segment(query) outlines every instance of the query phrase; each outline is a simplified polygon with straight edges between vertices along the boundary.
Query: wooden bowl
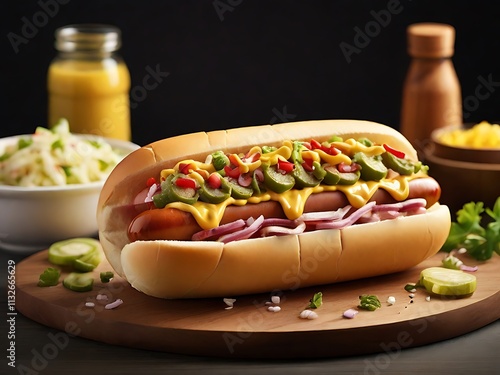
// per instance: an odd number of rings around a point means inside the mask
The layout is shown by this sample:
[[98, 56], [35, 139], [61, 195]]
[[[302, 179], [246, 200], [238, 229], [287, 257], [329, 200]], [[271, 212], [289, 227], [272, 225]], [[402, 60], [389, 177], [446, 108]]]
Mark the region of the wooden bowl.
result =
[[500, 195], [500, 163], [480, 163], [446, 159], [426, 150], [425, 155], [425, 162], [429, 167], [429, 175], [435, 178], [441, 186], [442, 192], [440, 202], [449, 206], [451, 212], [453, 217], [464, 204], [472, 201], [477, 202], [484, 202], [485, 207], [493, 207], [496, 200]]
[[460, 129], [468, 129], [476, 124], [469, 123], [461, 126], [452, 126], [438, 129], [432, 132], [431, 137], [431, 141], [428, 146], [429, 150], [427, 151], [440, 158], [458, 161], [477, 163], [500, 164], [500, 148], [479, 148], [456, 146], [452, 146], [442, 142], [441, 140], [443, 134]]

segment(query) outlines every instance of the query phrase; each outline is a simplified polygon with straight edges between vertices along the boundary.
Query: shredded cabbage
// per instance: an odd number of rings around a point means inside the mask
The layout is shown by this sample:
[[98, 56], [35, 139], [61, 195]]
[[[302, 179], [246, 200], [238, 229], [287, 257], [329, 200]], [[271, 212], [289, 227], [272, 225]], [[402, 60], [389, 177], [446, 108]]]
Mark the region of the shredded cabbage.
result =
[[85, 138], [76, 136], [70, 133], [68, 121], [63, 119], [50, 129], [37, 127], [34, 134], [20, 138], [18, 142], [6, 147], [0, 157], [0, 185], [9, 185], [29, 187], [40, 186], [60, 186], [72, 184], [79, 184], [100, 181], [104, 180], [124, 156], [101, 138], [93, 137]]

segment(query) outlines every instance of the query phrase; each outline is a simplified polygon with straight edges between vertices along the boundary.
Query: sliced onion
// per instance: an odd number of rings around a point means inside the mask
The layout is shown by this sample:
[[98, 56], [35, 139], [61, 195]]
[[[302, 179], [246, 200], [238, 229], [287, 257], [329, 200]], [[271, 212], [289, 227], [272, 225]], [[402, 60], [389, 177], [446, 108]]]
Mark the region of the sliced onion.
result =
[[424, 208], [426, 207], [427, 203], [427, 201], [423, 198], [414, 198], [400, 203], [404, 206], [401, 209], [401, 211], [413, 211], [423, 207]]
[[[238, 231], [226, 234], [218, 238], [218, 242], [226, 243], [238, 240], [246, 239], [250, 238], [253, 234], [259, 230], [264, 220], [264, 216], [260, 215], [257, 219], [253, 220], [251, 224], [245, 228]], [[247, 224], [248, 222], [251, 220], [247, 220]]]
[[413, 210], [404, 212], [409, 216], [423, 214], [425, 214], [427, 211], [425, 207], [420, 207], [420, 208]]
[[281, 226], [267, 226], [263, 228], [258, 232], [259, 236], [259, 237], [263, 237], [275, 235], [287, 235], [300, 234], [304, 232], [306, 228], [306, 223], [302, 222], [294, 228], [290, 228]]
[[403, 204], [399, 202], [398, 203], [384, 204], [379, 204], [373, 207], [373, 212], [380, 212], [395, 211], [399, 211], [403, 208]]
[[[134, 205], [139, 204], [146, 202], [147, 196], [148, 196], [149, 188], [145, 188], [139, 192], [134, 199], [133, 203]], [[155, 184], [151, 185], [154, 186], [154, 185]]]
[[251, 185], [252, 181], [252, 175], [251, 177], [250, 173], [242, 173], [238, 178], [238, 183], [240, 186], [247, 187]]
[[376, 203], [374, 202], [369, 202], [364, 206], [358, 209], [348, 217], [344, 219], [336, 221], [329, 221], [321, 222], [316, 225], [316, 229], [339, 229], [353, 224], [364, 215], [372, 210]]
[[334, 220], [339, 220], [343, 218], [352, 207], [349, 205], [340, 209], [333, 211], [313, 212], [305, 213], [300, 216], [298, 220], [309, 222], [313, 221]]
[[151, 185], [148, 191], [147, 195], [144, 200], [145, 203], [152, 202], [152, 198], [160, 188], [160, 185], [158, 184], [154, 184], [152, 185]]
[[192, 241], [198, 241], [207, 240], [213, 238], [217, 238], [223, 235], [233, 232], [237, 231], [246, 226], [246, 222], [242, 219], [238, 219], [238, 220], [225, 224], [219, 226], [215, 228], [200, 231], [192, 235]]
[[263, 182], [264, 180], [264, 175], [262, 169], [258, 168], [254, 171], [255, 178], [256, 178], [258, 182]]
[[272, 226], [280, 226], [289, 228], [293, 228], [297, 226], [300, 222], [299, 221], [279, 218], [266, 218], [263, 223], [261, 227]]
[[399, 212], [397, 211], [382, 211], [377, 213], [378, 215], [378, 219], [381, 221], [394, 219], [401, 216], [403, 215]]

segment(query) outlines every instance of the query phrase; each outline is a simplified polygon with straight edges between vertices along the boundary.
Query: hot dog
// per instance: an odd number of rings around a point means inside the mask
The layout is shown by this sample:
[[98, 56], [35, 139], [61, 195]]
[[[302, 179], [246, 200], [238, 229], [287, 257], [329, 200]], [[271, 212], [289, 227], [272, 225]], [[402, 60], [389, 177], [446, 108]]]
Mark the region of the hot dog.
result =
[[[184, 135], [155, 142], [132, 153], [116, 167], [104, 185], [99, 202], [97, 216], [101, 243], [111, 266], [138, 290], [159, 298], [193, 298], [235, 295], [283, 290], [361, 278], [401, 271], [414, 266], [438, 251], [449, 233], [450, 215], [447, 207], [438, 203], [441, 191], [438, 183], [427, 175], [410, 143], [396, 130], [378, 123], [352, 120], [323, 120], [251, 127]], [[333, 219], [326, 220], [325, 215], [317, 212], [327, 212]]]

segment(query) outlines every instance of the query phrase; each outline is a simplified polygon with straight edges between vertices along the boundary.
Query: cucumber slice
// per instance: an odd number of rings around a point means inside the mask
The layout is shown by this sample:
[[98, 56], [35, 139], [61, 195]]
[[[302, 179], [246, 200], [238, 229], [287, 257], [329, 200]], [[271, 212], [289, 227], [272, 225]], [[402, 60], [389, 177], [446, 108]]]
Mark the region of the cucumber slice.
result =
[[295, 162], [295, 166], [294, 171], [291, 173], [295, 180], [295, 185], [300, 188], [309, 187], [313, 187], [319, 185], [321, 181], [315, 177], [313, 173], [307, 172], [301, 164]]
[[91, 291], [93, 288], [93, 284], [94, 280], [91, 272], [87, 273], [81, 273], [73, 272], [68, 275], [63, 281], [64, 287], [73, 291], [82, 292]]
[[424, 287], [428, 292], [439, 295], [448, 296], [464, 296], [472, 294], [476, 289], [476, 277], [468, 273], [458, 270], [447, 269], [442, 267], [431, 267], [421, 271], [419, 282], [418, 284]]
[[266, 187], [275, 192], [279, 194], [289, 190], [295, 185], [295, 181], [294, 177], [290, 174], [283, 174], [276, 170], [276, 166], [263, 165], [264, 181]]
[[360, 152], [355, 154], [353, 160], [361, 166], [361, 178], [366, 181], [379, 181], [387, 176], [388, 171], [385, 165], [381, 161], [374, 157], [369, 157], [363, 153]]
[[100, 244], [98, 240], [91, 238], [75, 238], [57, 242], [51, 245], [48, 252], [48, 259], [52, 264], [64, 266], [73, 266], [76, 260], [81, 258], [90, 254], [99, 254]]
[[73, 266], [76, 270], [84, 272], [89, 272], [93, 270], [98, 266], [102, 259], [101, 254], [96, 247], [96, 249], [83, 256], [79, 258], [74, 261]]

